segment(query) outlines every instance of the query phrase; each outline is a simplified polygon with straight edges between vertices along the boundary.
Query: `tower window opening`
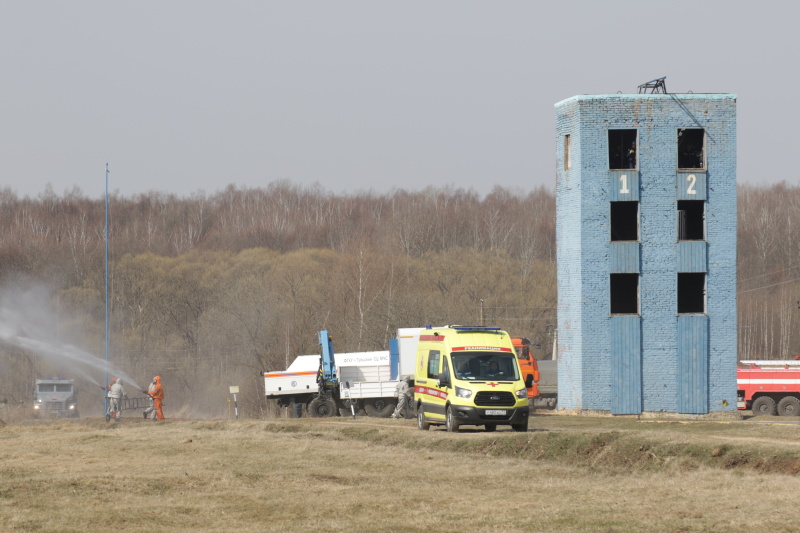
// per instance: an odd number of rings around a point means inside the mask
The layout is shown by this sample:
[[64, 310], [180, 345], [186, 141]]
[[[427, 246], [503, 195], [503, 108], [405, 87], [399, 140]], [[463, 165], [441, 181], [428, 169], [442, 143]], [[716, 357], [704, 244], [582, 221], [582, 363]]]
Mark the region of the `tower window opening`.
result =
[[568, 170], [571, 168], [570, 149], [570, 135], [564, 135], [564, 170]]
[[678, 314], [700, 314], [705, 313], [706, 289], [706, 273], [678, 273], [678, 299], [677, 303], [678, 310]]
[[705, 235], [704, 212], [705, 202], [700, 200], [683, 200], [677, 202], [678, 224], [678, 241], [693, 240], [705, 240]]
[[639, 314], [639, 274], [610, 274], [610, 310], [612, 315], [621, 314]]
[[678, 129], [678, 140], [677, 144], [678, 156], [678, 170], [703, 170], [706, 168], [705, 163], [705, 134], [704, 129]]
[[609, 170], [615, 170], [634, 169], [638, 167], [637, 130], [633, 129], [619, 129], [617, 130], [608, 130], [609, 166]]
[[610, 217], [611, 237], [611, 241], [639, 241], [638, 212], [639, 202], [635, 201], [617, 201], [611, 203]]

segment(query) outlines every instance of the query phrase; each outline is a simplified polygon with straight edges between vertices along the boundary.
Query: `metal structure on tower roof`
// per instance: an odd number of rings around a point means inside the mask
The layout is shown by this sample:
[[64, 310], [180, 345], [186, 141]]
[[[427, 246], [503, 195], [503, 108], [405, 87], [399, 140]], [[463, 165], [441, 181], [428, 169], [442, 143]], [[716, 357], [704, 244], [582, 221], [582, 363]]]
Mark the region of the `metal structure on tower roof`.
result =
[[667, 93], [665, 82], [666, 77], [667, 76], [652, 80], [638, 86], [638, 94], [655, 93]]

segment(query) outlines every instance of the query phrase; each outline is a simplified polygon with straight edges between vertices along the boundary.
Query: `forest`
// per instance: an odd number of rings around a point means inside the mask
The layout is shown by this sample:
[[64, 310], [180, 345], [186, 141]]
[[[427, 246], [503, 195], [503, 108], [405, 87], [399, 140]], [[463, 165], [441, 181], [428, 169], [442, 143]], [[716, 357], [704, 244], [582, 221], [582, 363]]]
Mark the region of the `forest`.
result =
[[[133, 197], [109, 195], [107, 242], [105, 196], [89, 198], [78, 189], [59, 195], [49, 188], [35, 198], [19, 197], [9, 189], [0, 190], [0, 364], [3, 374], [0, 397], [14, 403], [29, 401], [34, 378], [67, 372], [54, 347], [73, 346], [104, 359], [108, 342], [109, 362], [145, 386], [156, 373], [165, 381], [165, 416], [228, 416], [228, 386], [240, 386], [242, 411], [250, 418], [275, 414], [275, 407], [264, 402], [262, 370], [283, 370], [297, 355], [318, 353], [317, 331], [329, 329], [337, 352], [384, 350], [397, 328], [450, 323], [495, 325], [532, 340], [537, 358], [551, 358], [556, 317], [555, 194], [546, 187], [524, 192], [497, 187], [484, 197], [471, 190], [447, 187], [408, 192], [333, 194], [318, 185], [303, 187], [282, 180], [257, 189], [231, 186], [210, 196], [200, 192], [184, 198], [155, 191]], [[800, 338], [795, 327], [800, 311], [800, 188], [782, 184], [770, 187], [738, 186], [738, 342], [740, 359], [788, 359], [800, 354]], [[102, 393], [87, 383], [81, 401], [86, 415], [102, 412]], [[49, 357], [20, 339], [33, 337], [48, 344]], [[108, 325], [106, 321], [106, 245], [108, 249]], [[97, 369], [86, 374], [96, 380], [105, 379]]]

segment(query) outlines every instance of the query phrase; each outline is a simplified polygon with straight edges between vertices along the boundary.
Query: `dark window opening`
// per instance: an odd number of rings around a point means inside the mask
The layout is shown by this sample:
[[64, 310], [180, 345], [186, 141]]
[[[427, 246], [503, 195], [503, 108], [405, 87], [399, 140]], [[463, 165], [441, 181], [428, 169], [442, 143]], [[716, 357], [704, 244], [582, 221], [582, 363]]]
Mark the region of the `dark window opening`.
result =
[[639, 314], [639, 274], [610, 274], [610, 294], [611, 314]]
[[677, 202], [678, 216], [678, 241], [691, 240], [704, 240], [704, 212], [705, 202], [697, 200], [685, 200]]
[[678, 129], [678, 169], [699, 170], [705, 169], [705, 159], [704, 155], [705, 141], [704, 129]]
[[705, 273], [678, 273], [678, 314], [700, 314], [705, 313]]
[[570, 151], [570, 135], [568, 134], [564, 136], [564, 170], [567, 170], [571, 168]]
[[609, 158], [609, 169], [613, 170], [632, 169], [637, 168], [637, 130], [633, 129], [627, 129], [623, 130], [608, 130], [608, 136]]
[[638, 202], [634, 201], [618, 201], [611, 203], [610, 223], [611, 229], [611, 241], [639, 241], [638, 228]]

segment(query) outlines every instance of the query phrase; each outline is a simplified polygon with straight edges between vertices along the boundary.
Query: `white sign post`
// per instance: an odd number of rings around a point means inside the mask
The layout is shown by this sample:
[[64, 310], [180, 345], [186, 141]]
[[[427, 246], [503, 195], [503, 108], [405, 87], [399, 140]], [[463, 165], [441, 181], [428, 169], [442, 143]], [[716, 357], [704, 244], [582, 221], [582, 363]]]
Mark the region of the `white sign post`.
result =
[[234, 401], [234, 406], [235, 418], [238, 420], [239, 417], [238, 414], [237, 393], [239, 392], [239, 387], [237, 386], [230, 386], [229, 390], [232, 395], [233, 393]]

